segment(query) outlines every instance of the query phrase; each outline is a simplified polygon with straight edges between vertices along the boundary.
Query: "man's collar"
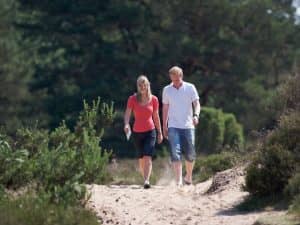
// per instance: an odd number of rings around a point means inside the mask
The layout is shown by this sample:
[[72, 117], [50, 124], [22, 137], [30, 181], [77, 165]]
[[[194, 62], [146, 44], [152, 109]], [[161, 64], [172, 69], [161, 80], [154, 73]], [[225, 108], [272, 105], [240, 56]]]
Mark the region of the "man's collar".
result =
[[174, 86], [173, 82], [171, 83], [172, 87], [175, 87], [173, 88], [179, 89], [184, 86], [184, 81], [182, 81], [179, 87]]

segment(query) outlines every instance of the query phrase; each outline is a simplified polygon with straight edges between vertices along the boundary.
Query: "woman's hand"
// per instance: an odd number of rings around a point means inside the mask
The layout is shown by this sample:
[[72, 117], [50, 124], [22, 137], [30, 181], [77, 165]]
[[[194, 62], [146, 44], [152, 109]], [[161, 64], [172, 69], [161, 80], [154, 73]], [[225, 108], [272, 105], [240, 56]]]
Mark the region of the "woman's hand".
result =
[[129, 124], [125, 124], [124, 127], [124, 131], [126, 135], [130, 130], [130, 125]]
[[158, 132], [157, 135], [157, 142], [158, 144], [162, 143], [163, 139], [163, 136], [161, 132]]

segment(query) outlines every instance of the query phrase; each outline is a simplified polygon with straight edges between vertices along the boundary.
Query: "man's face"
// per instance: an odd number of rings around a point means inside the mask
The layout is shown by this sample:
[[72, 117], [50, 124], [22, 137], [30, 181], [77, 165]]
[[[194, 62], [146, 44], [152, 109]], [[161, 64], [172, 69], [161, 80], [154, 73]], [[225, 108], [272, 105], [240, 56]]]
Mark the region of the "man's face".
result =
[[174, 72], [172, 73], [169, 74], [169, 75], [172, 82], [175, 86], [178, 85], [180, 85], [182, 82], [182, 75], [178, 73]]

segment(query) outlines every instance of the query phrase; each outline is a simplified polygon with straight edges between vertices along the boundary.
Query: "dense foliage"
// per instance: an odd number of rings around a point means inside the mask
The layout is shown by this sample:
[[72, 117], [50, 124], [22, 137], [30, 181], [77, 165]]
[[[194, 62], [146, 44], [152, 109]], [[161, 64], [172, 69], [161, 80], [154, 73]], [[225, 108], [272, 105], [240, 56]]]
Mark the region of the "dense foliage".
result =
[[65, 207], [61, 205], [59, 206], [39, 197], [32, 195], [26, 196], [18, 199], [12, 200], [6, 199], [0, 202], [0, 218], [1, 224], [10, 225], [42, 225], [40, 224], [49, 225], [71, 225], [69, 224], [78, 225], [99, 225], [96, 216], [91, 212], [86, 209], [79, 207]]
[[210, 178], [218, 172], [223, 171], [227, 169], [229, 169], [237, 165], [240, 160], [240, 155], [235, 152], [228, 152], [224, 151], [222, 152], [217, 154], [213, 154], [203, 157], [198, 157], [196, 161], [195, 162], [193, 179], [197, 182], [202, 182]]
[[[297, 189], [300, 157], [299, 148], [299, 109], [300, 95], [299, 78], [300, 26], [296, 23], [291, 0], [244, 0], [236, 1], [228, 0], [178, 1], [166, 0], [139, 1], [127, 0], [104, 1], [90, 0], [83, 1], [63, 0], [0, 0], [0, 152], [0, 200], [4, 188], [17, 188], [30, 185], [49, 199], [50, 209], [53, 202], [71, 203], [83, 198], [85, 190], [81, 183], [100, 182], [106, 179], [105, 169], [110, 154], [98, 144], [114, 148], [115, 155], [127, 157], [135, 155], [132, 146], [122, 135], [123, 113], [128, 96], [135, 91], [135, 81], [138, 75], [145, 74], [150, 78], [153, 93], [161, 99], [162, 87], [169, 83], [167, 72], [172, 65], [180, 65], [184, 71], [184, 79], [195, 84], [199, 92], [203, 108], [197, 133], [197, 151], [209, 153], [228, 149], [241, 150], [244, 146], [244, 131], [247, 137], [251, 130], [272, 129], [260, 142], [257, 149], [257, 155], [249, 167], [246, 180], [248, 190], [254, 194], [281, 193], [284, 188], [287, 193], [294, 193], [293, 208], [299, 210], [300, 197]], [[222, 155], [212, 155], [210, 160], [200, 162], [209, 165], [207, 175], [234, 165], [226, 153]], [[85, 102], [83, 112], [81, 107], [83, 99], [92, 102], [99, 95], [108, 102], [114, 102], [118, 118], [112, 123], [115, 114], [112, 106], [95, 101], [90, 106]], [[11, 217], [17, 219], [20, 212], [17, 201], [11, 212], [17, 212]], [[76, 211], [67, 212], [71, 219], [65, 223], [79, 224], [72, 219]], [[43, 220], [38, 206], [32, 213]], [[52, 219], [56, 221], [62, 214], [54, 212]], [[103, 127], [111, 125], [104, 136]], [[195, 170], [202, 171], [197, 162]], [[290, 76], [285, 85], [280, 85]], [[86, 220], [81, 224], [90, 224]], [[7, 207], [1, 204], [0, 209]]]
[[218, 109], [203, 107], [201, 111], [200, 118], [200, 124], [197, 128], [196, 137], [196, 143], [197, 151], [203, 153], [214, 153], [219, 152], [223, 149], [228, 149], [240, 151], [243, 150], [244, 144], [244, 138], [243, 129], [241, 125], [236, 120], [235, 116], [232, 114], [225, 113]]
[[300, 110], [299, 112], [300, 83], [299, 74], [289, 80], [279, 89], [276, 104], [281, 105], [281, 114], [277, 127], [266, 135], [260, 142], [258, 146], [257, 156], [255, 158], [250, 164], [247, 170], [246, 183], [246, 189], [252, 193], [266, 196], [274, 194], [281, 194], [285, 191], [289, 199], [293, 199], [293, 208], [299, 213], [299, 186], [300, 156], [300, 147], [299, 143], [300, 137]]
[[41, 127], [53, 129], [64, 119], [67, 125], [74, 125], [83, 99], [91, 100], [99, 96], [116, 103], [117, 110], [124, 108], [128, 95], [135, 91], [135, 80], [138, 75], [144, 73], [149, 76], [154, 93], [160, 97], [163, 86], [168, 83], [167, 70], [174, 64], [183, 67], [186, 80], [193, 82], [199, 91], [202, 105], [221, 108], [226, 112], [234, 113], [243, 124], [246, 132], [253, 129], [274, 125], [274, 121], [267, 107], [274, 93], [274, 89], [287, 75], [296, 71], [299, 59], [299, 26], [295, 24], [291, 0], [278, 1], [262, 0], [238, 1], [224, 0], [186, 1], [182, 0], [176, 1], [99, 1], [93, 0], [85, 1], [11, 0], [0, 0], [0, 65], [1, 83], [0, 94], [1, 98], [0, 123], [6, 126], [13, 133], [20, 123], [32, 123], [37, 119]]
[[19, 129], [14, 142], [10, 144], [2, 135], [0, 142], [0, 184], [7, 188], [19, 188], [23, 186], [34, 185], [37, 191], [41, 191], [49, 194], [52, 202], [61, 202], [72, 203], [85, 197], [85, 186], [82, 184], [91, 183], [102, 183], [106, 178], [106, 174], [105, 170], [109, 160], [110, 152], [101, 148], [99, 145], [103, 134], [103, 128], [112, 122], [114, 116], [113, 107], [103, 103], [99, 99], [90, 105], [84, 102], [84, 108], [78, 117], [77, 124], [73, 131], [66, 127], [64, 122], [57, 128], [53, 131], [41, 130], [34, 128], [30, 128]]

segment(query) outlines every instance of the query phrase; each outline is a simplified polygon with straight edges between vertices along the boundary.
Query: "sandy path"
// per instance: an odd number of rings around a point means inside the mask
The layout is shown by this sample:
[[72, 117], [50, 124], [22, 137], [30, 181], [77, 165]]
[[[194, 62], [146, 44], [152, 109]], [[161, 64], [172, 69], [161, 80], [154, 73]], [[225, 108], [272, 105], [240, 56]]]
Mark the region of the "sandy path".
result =
[[[238, 212], [232, 208], [247, 196], [248, 192], [243, 192], [240, 187], [244, 180], [243, 174], [236, 170], [229, 170], [219, 174], [218, 179], [210, 180], [206, 182], [179, 188], [172, 184], [165, 186], [152, 186], [152, 188], [147, 190], [138, 185], [105, 186], [99, 185], [93, 185], [88, 187], [92, 195], [87, 207], [93, 208], [104, 224], [159, 225], [171, 224], [178, 225], [190, 224], [194, 225], [198, 224], [207, 225], [252, 225], [259, 216], [284, 214], [286, 212], [277, 212], [271, 211], [244, 213]], [[206, 193], [210, 188], [210, 194]]]

